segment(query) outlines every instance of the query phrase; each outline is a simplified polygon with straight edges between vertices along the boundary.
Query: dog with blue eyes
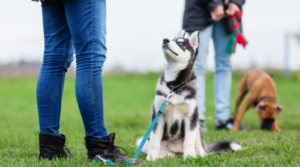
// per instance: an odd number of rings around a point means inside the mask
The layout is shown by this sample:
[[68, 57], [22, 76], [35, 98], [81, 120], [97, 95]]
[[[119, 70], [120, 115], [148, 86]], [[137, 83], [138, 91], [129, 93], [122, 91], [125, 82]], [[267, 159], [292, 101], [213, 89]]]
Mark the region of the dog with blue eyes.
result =
[[[164, 72], [158, 80], [156, 87], [156, 93], [152, 109], [151, 119], [153, 120], [159, 109], [162, 103], [171, 92], [175, 93], [169, 98], [168, 103], [163, 113], [154, 127], [141, 152], [146, 155], [146, 160], [151, 161], [168, 156], [183, 155], [184, 158], [189, 157], [196, 158], [198, 155], [202, 157], [208, 154], [242, 150], [241, 146], [235, 142], [227, 141], [222, 141], [206, 146], [204, 143], [202, 134], [198, 120], [198, 112], [196, 100], [197, 85], [196, 76], [194, 70], [194, 66], [197, 55], [199, 42], [199, 32], [197, 31], [191, 34], [190, 38], [185, 38], [185, 31], [183, 30], [173, 40], [167, 39], [163, 39], [163, 43], [162, 47], [165, 58], [167, 62]], [[137, 147], [141, 144], [142, 138], [139, 138], [136, 143]]]

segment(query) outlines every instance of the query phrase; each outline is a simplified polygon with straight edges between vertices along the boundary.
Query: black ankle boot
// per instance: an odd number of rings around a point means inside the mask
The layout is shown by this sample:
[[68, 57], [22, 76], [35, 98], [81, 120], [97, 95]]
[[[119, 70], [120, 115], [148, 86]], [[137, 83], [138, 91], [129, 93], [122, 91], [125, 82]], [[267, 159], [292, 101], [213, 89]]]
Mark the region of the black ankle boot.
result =
[[[61, 158], [66, 158], [70, 157], [71, 154], [67, 147], [65, 145], [66, 136], [62, 134], [61, 133], [61, 137], [47, 134], [39, 134], [39, 143], [40, 149], [39, 160], [42, 159], [46, 159], [51, 160], [56, 157], [56, 158], [60, 159]], [[69, 155], [65, 152], [64, 148], [67, 150], [70, 155]]]
[[[114, 145], [115, 135], [115, 133], [111, 133], [107, 136], [108, 140], [108, 141], [97, 140], [93, 140], [85, 138], [87, 151], [88, 151], [87, 156], [88, 154], [88, 161], [93, 161], [91, 160], [95, 159], [96, 155], [100, 155], [106, 159], [108, 159], [114, 162], [121, 163], [125, 160], [130, 161], [130, 162], [135, 164], [139, 164], [143, 162], [143, 160], [137, 159], [132, 159], [125, 156], [127, 156], [127, 151], [120, 147]], [[126, 155], [123, 155], [120, 151], [119, 149], [121, 149], [125, 151], [126, 153]]]

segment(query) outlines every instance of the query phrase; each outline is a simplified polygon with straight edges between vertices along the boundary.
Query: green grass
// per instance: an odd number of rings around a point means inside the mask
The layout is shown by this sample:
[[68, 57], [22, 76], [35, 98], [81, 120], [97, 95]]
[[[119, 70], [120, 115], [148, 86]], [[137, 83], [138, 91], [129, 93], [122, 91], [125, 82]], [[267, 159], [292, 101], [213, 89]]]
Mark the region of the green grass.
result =
[[[214, 113], [213, 90], [212, 86], [213, 78], [212, 74], [207, 76], [206, 103], [207, 111], [206, 113], [209, 132], [204, 133], [204, 139], [207, 144], [221, 140], [227, 139], [235, 141], [241, 144], [245, 149], [235, 153], [228, 153], [220, 155], [212, 155], [202, 158], [183, 160], [183, 157], [167, 158], [144, 164], [140, 166], [151, 166], [155, 167], [160, 166], [300, 166], [300, 107], [299, 103], [300, 87], [300, 83], [295, 77], [287, 79], [279, 75], [275, 75], [274, 79], [277, 85], [279, 98], [277, 103], [283, 105], [284, 109], [282, 113], [278, 116], [278, 124], [282, 131], [278, 133], [266, 132], [259, 129], [259, 124], [257, 112], [253, 109], [249, 110], [243, 120], [243, 124], [252, 126], [252, 131], [248, 132], [240, 132], [218, 131], [214, 131]], [[39, 128], [35, 92], [37, 79], [34, 78], [30, 79], [10, 79], [0, 80], [0, 166], [103, 166], [100, 164], [91, 164], [86, 162], [86, 152], [84, 140], [84, 129], [79, 110], [76, 102], [75, 93], [75, 78], [66, 78], [62, 108], [61, 119], [61, 127], [60, 132], [67, 136], [66, 144], [73, 154], [74, 158], [66, 160], [50, 161], [37, 162], [37, 158], [39, 153], [38, 140]], [[117, 132], [116, 144], [126, 149], [129, 153], [129, 157], [132, 157], [136, 149], [135, 144], [136, 139], [144, 135], [150, 123], [150, 112], [155, 93], [155, 85], [159, 75], [155, 74], [148, 74], [146, 75], [136, 75], [109, 77], [104, 77], [104, 87], [105, 121], [108, 132]], [[234, 75], [233, 80], [231, 101], [234, 102], [237, 91], [238, 85], [241, 75]], [[145, 159], [145, 155], [140, 155], [140, 158]]]

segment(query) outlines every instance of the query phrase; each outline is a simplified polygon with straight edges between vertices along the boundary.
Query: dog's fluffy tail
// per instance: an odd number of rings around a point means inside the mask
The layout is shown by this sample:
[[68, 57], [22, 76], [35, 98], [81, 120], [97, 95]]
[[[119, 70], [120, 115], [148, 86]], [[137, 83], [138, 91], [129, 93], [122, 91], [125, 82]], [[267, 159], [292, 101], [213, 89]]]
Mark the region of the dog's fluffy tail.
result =
[[228, 141], [219, 141], [219, 142], [209, 145], [205, 147], [207, 153], [209, 154], [220, 153], [234, 151], [238, 151], [242, 149], [241, 145], [238, 144], [234, 142]]
[[[234, 142], [228, 141], [219, 141], [219, 142], [206, 146], [205, 147], [206, 153], [211, 154], [222, 153], [226, 152], [237, 151], [242, 150], [242, 146]], [[145, 144], [142, 149], [141, 153], [142, 153], [147, 156], [149, 147], [149, 140], [150, 139], [146, 140]], [[136, 145], [138, 148], [141, 143], [143, 138], [140, 138], [136, 141]]]
[[[145, 144], [142, 149], [141, 153], [142, 153], [147, 156], [149, 145], [149, 140], [150, 139], [146, 140]], [[141, 143], [143, 139], [144, 138], [139, 138], [136, 142], [136, 145], [138, 148]]]

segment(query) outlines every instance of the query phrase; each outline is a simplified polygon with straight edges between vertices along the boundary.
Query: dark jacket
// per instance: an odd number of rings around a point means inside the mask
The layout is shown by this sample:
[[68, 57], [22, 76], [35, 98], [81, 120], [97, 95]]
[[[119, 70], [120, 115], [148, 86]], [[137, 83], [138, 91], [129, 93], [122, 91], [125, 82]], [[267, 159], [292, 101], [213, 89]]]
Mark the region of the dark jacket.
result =
[[[219, 5], [221, 5], [225, 6], [225, 4], [224, 0], [186, 0], [185, 3], [185, 8], [183, 20], [183, 29], [187, 31], [191, 31], [202, 30], [204, 29], [208, 26], [213, 23], [210, 13], [212, 11]], [[245, 2], [245, 0], [229, 0], [229, 3], [233, 3], [237, 4], [242, 10], [242, 7]]]

